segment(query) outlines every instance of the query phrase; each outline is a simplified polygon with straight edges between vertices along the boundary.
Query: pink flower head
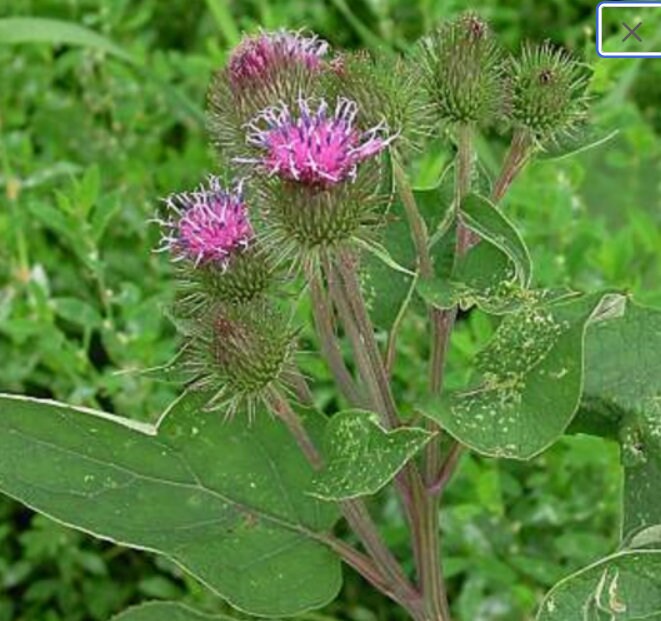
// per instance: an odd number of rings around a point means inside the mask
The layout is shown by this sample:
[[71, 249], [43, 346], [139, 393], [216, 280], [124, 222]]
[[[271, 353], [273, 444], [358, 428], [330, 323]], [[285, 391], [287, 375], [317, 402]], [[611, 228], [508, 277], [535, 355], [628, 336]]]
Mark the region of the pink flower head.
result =
[[167, 206], [174, 212], [174, 216], [166, 221], [160, 221], [166, 231], [163, 237], [163, 247], [171, 251], [176, 260], [188, 259], [197, 264], [216, 264], [226, 269], [231, 258], [234, 254], [248, 247], [254, 235], [254, 231], [248, 219], [247, 208], [243, 200], [241, 184], [232, 192], [223, 189], [218, 178], [210, 175], [207, 187], [202, 185], [195, 191], [171, 194], [166, 200]]
[[234, 90], [238, 90], [250, 83], [259, 83], [269, 79], [273, 70], [284, 67], [299, 66], [312, 71], [318, 71], [321, 67], [321, 60], [328, 51], [328, 43], [315, 36], [308, 37], [296, 32], [281, 30], [273, 33], [262, 33], [258, 35], [245, 38], [233, 52], [229, 60], [228, 67], [230, 83]]
[[382, 151], [395, 138], [383, 136], [385, 127], [383, 123], [367, 131], [361, 131], [355, 124], [358, 108], [356, 103], [344, 98], [338, 98], [334, 112], [330, 115], [328, 105], [323, 99], [313, 111], [309, 102], [299, 98], [297, 115], [293, 115], [289, 108], [284, 104], [268, 108], [249, 124], [248, 143], [263, 150], [265, 155], [258, 160], [243, 160], [260, 164], [272, 175], [304, 184], [327, 187], [355, 177], [358, 164]]

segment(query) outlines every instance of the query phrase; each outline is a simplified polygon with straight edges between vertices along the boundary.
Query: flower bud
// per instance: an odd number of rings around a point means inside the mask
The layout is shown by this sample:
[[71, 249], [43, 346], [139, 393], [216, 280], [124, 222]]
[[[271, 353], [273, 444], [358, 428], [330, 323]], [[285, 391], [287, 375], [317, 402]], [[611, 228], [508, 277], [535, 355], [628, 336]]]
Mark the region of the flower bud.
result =
[[563, 50], [555, 48], [548, 42], [540, 46], [524, 46], [520, 59], [512, 61], [510, 81], [510, 116], [515, 127], [527, 129], [537, 141], [554, 140], [564, 134], [569, 134], [586, 117], [587, 105], [586, 89], [588, 81], [585, 68]]
[[442, 120], [454, 123], [487, 125], [496, 120], [501, 113], [504, 98], [503, 57], [488, 25], [473, 13], [467, 13], [455, 20], [445, 24], [422, 42], [422, 67], [424, 74], [423, 83], [433, 104]]
[[214, 408], [226, 407], [230, 416], [239, 408], [246, 407], [251, 413], [259, 401], [273, 387], [280, 384], [291, 369], [295, 346], [296, 333], [290, 326], [286, 317], [267, 302], [263, 301], [241, 308], [220, 305], [199, 320], [189, 336], [185, 348], [185, 368], [191, 376], [191, 386], [212, 394], [209, 405]]

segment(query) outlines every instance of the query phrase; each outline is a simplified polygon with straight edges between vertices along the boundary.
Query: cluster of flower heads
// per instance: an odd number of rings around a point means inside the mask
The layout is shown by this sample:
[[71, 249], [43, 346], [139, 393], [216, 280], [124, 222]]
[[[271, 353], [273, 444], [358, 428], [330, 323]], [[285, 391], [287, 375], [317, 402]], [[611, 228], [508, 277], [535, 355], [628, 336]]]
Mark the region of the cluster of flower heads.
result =
[[322, 60], [329, 50], [329, 44], [316, 36], [306, 36], [298, 32], [292, 32], [281, 30], [273, 33], [262, 32], [255, 36], [246, 37], [233, 52], [228, 62], [228, 74], [230, 85], [234, 91], [240, 90], [248, 84], [259, 83], [272, 77], [273, 72], [281, 68], [299, 67], [304, 70], [316, 72], [322, 68]]
[[[297, 223], [306, 240], [295, 237], [294, 243], [307, 242], [307, 247], [329, 242], [330, 235], [318, 233], [317, 220], [329, 221], [334, 236], [351, 237], [353, 219], [347, 215], [347, 201], [330, 201], [331, 189], [351, 193], [347, 188], [359, 187], [356, 181], [360, 164], [382, 152], [393, 139], [382, 122], [367, 131], [358, 124], [358, 104], [345, 98], [338, 98], [334, 107], [303, 87], [317, 79], [323, 70], [333, 71], [333, 65], [324, 61], [329, 45], [316, 37], [282, 31], [247, 37], [234, 51], [222, 76], [229, 99], [211, 100], [216, 112], [230, 115], [234, 127], [227, 137], [244, 142], [247, 157], [239, 158], [235, 151], [228, 160], [245, 168], [248, 184], [257, 190], [244, 196], [242, 183], [228, 190], [216, 176], [193, 191], [172, 194], [165, 200], [169, 216], [159, 221], [163, 229], [162, 245], [182, 267], [177, 273], [181, 281], [179, 304], [174, 310], [186, 338], [186, 367], [191, 374], [191, 385], [214, 392], [213, 401], [232, 402], [252, 402], [285, 376], [296, 338], [287, 318], [266, 295], [272, 272], [280, 259], [272, 256], [274, 232], [279, 226], [268, 221], [279, 213]], [[305, 194], [305, 201], [297, 191], [283, 198], [295, 214], [266, 205], [262, 187], [275, 184], [287, 191], [293, 184]], [[286, 98], [284, 85], [291, 76], [299, 97]], [[237, 124], [231, 114], [248, 112], [247, 117]], [[253, 208], [260, 217], [248, 216]], [[279, 247], [279, 256], [290, 256]]]
[[[389, 135], [383, 120], [370, 129], [365, 129], [358, 124], [358, 103], [339, 96], [333, 108], [323, 97], [306, 97], [300, 92], [298, 98], [292, 106], [281, 100], [272, 101], [241, 126], [242, 137], [251, 157], [234, 157], [231, 161], [237, 164], [250, 164], [249, 176], [255, 177], [261, 174], [316, 191], [355, 181], [360, 163], [376, 156], [389, 146], [397, 135]], [[231, 191], [222, 188], [218, 179], [212, 176], [207, 186], [193, 192], [175, 193], [165, 200], [174, 215], [164, 222], [164, 247], [169, 248], [176, 260], [189, 260], [196, 266], [216, 266], [226, 271], [232, 258], [250, 245], [255, 235], [240, 186]], [[306, 36], [299, 32], [278, 31], [246, 37], [232, 53], [224, 77], [231, 89], [241, 89], [249, 83], [266, 86], [278, 70], [295, 68], [315, 74], [321, 70], [329, 48], [327, 43], [315, 36]], [[328, 63], [329, 70], [333, 71], [332, 63]]]
[[[296, 252], [304, 259], [318, 251], [359, 237], [381, 220], [373, 212], [381, 179], [379, 166], [365, 166], [417, 123], [416, 110], [435, 110], [435, 120], [482, 126], [499, 118], [508, 104], [507, 116], [515, 127], [540, 141], [573, 128], [583, 115], [585, 81], [578, 62], [548, 46], [525, 50], [519, 62], [506, 61], [487, 24], [471, 13], [445, 25], [423, 42], [420, 67], [413, 69], [408, 61], [395, 68], [389, 63], [376, 64], [360, 56], [327, 58], [330, 45], [317, 37], [283, 30], [246, 37], [233, 52], [225, 70], [218, 73], [210, 94], [210, 129], [227, 162], [241, 167], [257, 191], [248, 195], [260, 217], [251, 219], [241, 184], [227, 190], [215, 176], [194, 191], [173, 194], [165, 200], [171, 213], [162, 221], [163, 245], [195, 280], [193, 320], [201, 323], [190, 349], [198, 352], [201, 386], [218, 381], [241, 395], [258, 394], [280, 380], [292, 352], [293, 331], [264, 295], [275, 266]], [[401, 94], [405, 89], [417, 89], [422, 97]], [[372, 74], [376, 68], [386, 72], [377, 80]], [[329, 104], [328, 92], [336, 103]]]
[[249, 125], [248, 142], [262, 151], [264, 156], [249, 161], [258, 164], [271, 175], [276, 175], [283, 179], [308, 185], [325, 187], [355, 178], [359, 163], [376, 155], [386, 148], [395, 137], [388, 137], [383, 123], [363, 132], [356, 125], [358, 108], [356, 103], [344, 98], [338, 98], [335, 108], [332, 112], [327, 102], [321, 99], [315, 107], [310, 101], [299, 98], [297, 114], [292, 113], [288, 106], [281, 104], [265, 110]]
[[197, 190], [172, 194], [166, 199], [166, 203], [171, 212], [169, 219], [160, 221], [164, 230], [163, 247], [169, 250], [175, 260], [189, 260], [197, 266], [211, 264], [225, 271], [233, 255], [246, 249], [254, 238], [254, 233], [243, 197], [242, 184], [238, 184], [234, 190], [225, 190], [217, 177], [210, 176], [207, 185], [201, 185]]

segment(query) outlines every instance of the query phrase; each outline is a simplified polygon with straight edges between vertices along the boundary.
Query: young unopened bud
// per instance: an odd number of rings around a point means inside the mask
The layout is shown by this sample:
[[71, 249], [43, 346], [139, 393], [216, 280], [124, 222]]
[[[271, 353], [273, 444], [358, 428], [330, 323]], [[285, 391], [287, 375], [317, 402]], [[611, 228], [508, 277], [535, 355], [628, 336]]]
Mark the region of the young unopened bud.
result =
[[382, 123], [365, 131], [356, 124], [358, 109], [356, 103], [339, 97], [333, 111], [324, 100], [314, 103], [301, 99], [295, 112], [284, 104], [264, 111], [249, 126], [248, 143], [254, 147], [257, 157], [243, 160], [267, 175], [263, 194], [268, 215], [265, 219], [276, 235], [271, 237], [278, 250], [300, 248], [308, 249], [336, 244], [358, 235], [361, 227], [373, 218], [374, 196], [379, 186], [379, 168], [376, 158], [393, 140]]
[[511, 110], [510, 115], [515, 126], [529, 131], [534, 139], [541, 141], [553, 140], [564, 134], [569, 134], [585, 117], [587, 109], [586, 87], [588, 82], [585, 67], [575, 60], [565, 50], [554, 48], [549, 42], [539, 46], [524, 46], [520, 59], [512, 61], [510, 81]]
[[256, 115], [259, 111], [282, 101], [293, 105], [301, 92], [312, 93], [319, 77], [329, 66], [325, 59], [330, 46], [316, 36], [308, 36], [301, 33], [281, 30], [276, 32], [264, 32], [244, 38], [231, 54], [227, 66], [214, 75], [208, 97], [209, 104], [208, 125], [214, 142], [222, 154], [232, 157], [243, 154], [243, 125]]
[[296, 332], [292, 329], [284, 315], [264, 301], [242, 308], [218, 306], [205, 317], [199, 319], [189, 338], [185, 348], [185, 367], [192, 376], [192, 387], [213, 394], [209, 406], [216, 408], [225, 408], [229, 416], [239, 408], [247, 408], [250, 413], [271, 388], [280, 384], [291, 368], [295, 347]]
[[487, 125], [496, 119], [501, 113], [504, 98], [503, 57], [488, 25], [473, 13], [468, 13], [442, 26], [422, 42], [422, 62], [424, 74], [423, 83], [431, 100], [442, 120], [454, 123]]
[[223, 188], [218, 178], [211, 176], [208, 183], [193, 191], [172, 194], [165, 201], [171, 217], [159, 221], [163, 229], [161, 248], [169, 251], [174, 261], [179, 265], [178, 276], [182, 284], [181, 301], [192, 309], [216, 302], [244, 303], [251, 300], [266, 290], [270, 283], [272, 271], [266, 256], [259, 246], [248, 216], [248, 209], [244, 200], [241, 183], [231, 191]]

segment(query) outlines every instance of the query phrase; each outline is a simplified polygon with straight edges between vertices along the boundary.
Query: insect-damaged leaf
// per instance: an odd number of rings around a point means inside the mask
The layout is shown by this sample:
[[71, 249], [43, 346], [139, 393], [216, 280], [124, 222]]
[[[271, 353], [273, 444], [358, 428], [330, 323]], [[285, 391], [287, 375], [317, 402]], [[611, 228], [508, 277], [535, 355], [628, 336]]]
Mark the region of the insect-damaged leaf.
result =
[[646, 308], [629, 301], [623, 317], [597, 324], [589, 329], [586, 340], [586, 376], [583, 400], [577, 418], [577, 428], [599, 435], [618, 438], [622, 447], [622, 459], [625, 471], [623, 533], [625, 537], [632, 532], [661, 522], [661, 310]]
[[[335, 506], [309, 496], [313, 472], [282, 424], [260, 411], [251, 425], [241, 416], [225, 422], [221, 413], [203, 411], [204, 395], [194, 394], [179, 400], [156, 428], [100, 413], [37, 400], [8, 396], [0, 397], [0, 490], [33, 508], [65, 524], [129, 546], [163, 553], [240, 609], [263, 615], [291, 615], [325, 604], [336, 595], [340, 584], [339, 561], [328, 548], [315, 540], [315, 534], [330, 529], [337, 517]], [[318, 419], [308, 420], [312, 432], [319, 437], [322, 425]]]
[[562, 580], [547, 594], [538, 613], [537, 621], [645, 621], [661, 618], [661, 551], [647, 550], [628, 550], [608, 557]]
[[552, 303], [528, 305], [518, 312], [505, 316], [492, 340], [477, 356], [475, 377], [464, 390], [434, 398], [420, 407], [424, 414], [437, 421], [457, 439], [477, 451], [492, 456], [527, 459], [541, 452], [558, 439], [574, 416], [582, 392], [584, 330], [591, 319], [601, 314], [605, 306], [612, 304], [612, 296], [594, 295], [564, 298]]
[[326, 459], [326, 465], [316, 478], [313, 485], [313, 494], [327, 500], [349, 499], [376, 493], [391, 480], [408, 461], [425, 445], [432, 435], [423, 429], [415, 428], [400, 428], [389, 432], [382, 428], [375, 414], [359, 410], [348, 410], [334, 415], [327, 425], [324, 440], [324, 451]]
[[467, 227], [479, 234], [481, 238], [503, 251], [512, 261], [514, 265], [516, 277], [522, 287], [526, 287], [530, 284], [532, 273], [532, 262], [526, 245], [515, 227], [489, 199], [476, 194], [470, 194], [462, 202], [461, 210], [462, 214], [462, 220]]
[[463, 309], [476, 305], [489, 313], [498, 314], [511, 313], [527, 302], [527, 291], [532, 273], [532, 264], [527, 248], [515, 227], [487, 198], [471, 193], [462, 204], [462, 221], [467, 227], [480, 235], [481, 241], [458, 260], [449, 276], [440, 274], [433, 278], [421, 280], [417, 286], [418, 293], [431, 305], [446, 309], [458, 304]]

